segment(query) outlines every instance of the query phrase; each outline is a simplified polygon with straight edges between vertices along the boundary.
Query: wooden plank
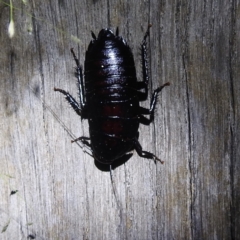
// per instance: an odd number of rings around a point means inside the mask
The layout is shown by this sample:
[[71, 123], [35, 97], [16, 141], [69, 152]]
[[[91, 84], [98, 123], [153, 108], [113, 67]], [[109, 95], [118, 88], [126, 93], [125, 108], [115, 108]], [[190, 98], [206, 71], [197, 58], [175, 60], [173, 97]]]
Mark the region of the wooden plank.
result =
[[[234, 239], [240, 239], [240, 178], [238, 173], [240, 169], [240, 153], [238, 145], [240, 141], [239, 120], [240, 93], [239, 70], [240, 55], [239, 14], [239, 1], [216, 0], [206, 1], [108, 1], [44, 1], [38, 2], [13, 2], [14, 9], [15, 35], [10, 40], [7, 30], [9, 19], [9, 7], [6, 2], [0, 1], [0, 47], [1, 81], [0, 94], [1, 114], [0, 118], [1, 134], [0, 142], [1, 150], [0, 181], [1, 190], [0, 209], [0, 239], [26, 239], [30, 235], [40, 239]], [[139, 47], [149, 21], [153, 24], [149, 41], [149, 65], [152, 80], [149, 87], [149, 93], [165, 82], [171, 82], [171, 86], [163, 90], [159, 97], [154, 124], [140, 127], [140, 142], [144, 150], [151, 151], [165, 161], [164, 165], [140, 158], [136, 153], [124, 164], [113, 170], [113, 184], [109, 172], [101, 171], [95, 166], [94, 161], [79, 144], [71, 144], [71, 139], [83, 135], [88, 136], [88, 125], [86, 121], [81, 122], [60, 94], [53, 91], [53, 87], [59, 87], [67, 90], [77, 97], [76, 79], [74, 77], [74, 63], [69, 49], [73, 46], [83, 65], [85, 52], [91, 38], [91, 30], [97, 35], [99, 30], [109, 26], [114, 31], [119, 26], [120, 35], [124, 36], [133, 51], [138, 72], [137, 78], [142, 79]], [[141, 104], [148, 108], [149, 100]]]

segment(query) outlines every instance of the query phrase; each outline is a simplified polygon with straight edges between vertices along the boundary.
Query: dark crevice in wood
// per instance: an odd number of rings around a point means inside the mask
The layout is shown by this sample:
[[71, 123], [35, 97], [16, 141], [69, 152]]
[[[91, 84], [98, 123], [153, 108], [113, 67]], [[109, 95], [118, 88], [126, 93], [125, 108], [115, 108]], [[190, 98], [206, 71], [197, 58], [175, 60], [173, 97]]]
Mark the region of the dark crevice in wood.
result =
[[238, 200], [234, 198], [236, 196], [234, 184], [235, 177], [234, 179], [235, 173], [234, 169], [236, 160], [235, 155], [236, 157], [236, 151], [235, 147], [237, 146], [235, 133], [236, 135], [235, 126], [235, 104], [234, 83], [234, 78], [233, 74], [234, 70], [234, 65], [233, 61], [235, 60], [234, 52], [236, 51], [236, 44], [235, 40], [236, 32], [236, 2], [232, 0], [231, 11], [230, 26], [229, 47], [229, 71], [231, 99], [230, 100], [231, 107], [230, 111], [231, 111], [230, 133], [230, 143], [231, 147], [230, 152], [230, 180], [231, 196], [231, 200], [232, 204], [230, 206], [230, 221], [231, 221], [230, 225], [231, 239], [235, 239], [236, 227], [236, 218], [238, 210], [236, 208], [236, 203]]

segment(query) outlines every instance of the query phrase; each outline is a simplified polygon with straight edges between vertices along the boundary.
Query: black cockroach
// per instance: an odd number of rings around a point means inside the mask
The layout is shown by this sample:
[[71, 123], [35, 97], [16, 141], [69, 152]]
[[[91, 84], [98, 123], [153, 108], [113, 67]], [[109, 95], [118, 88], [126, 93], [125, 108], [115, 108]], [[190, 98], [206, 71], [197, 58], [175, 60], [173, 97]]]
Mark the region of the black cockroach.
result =
[[[76, 63], [76, 74], [80, 100], [80, 104], [67, 92], [58, 88], [53, 89], [62, 93], [75, 111], [83, 119], [88, 119], [90, 137], [81, 137], [71, 142], [80, 141], [89, 147], [95, 160], [103, 164], [111, 165], [116, 161], [125, 156], [129, 152], [135, 149], [139, 156], [150, 159], [157, 160], [163, 163], [160, 159], [150, 152], [143, 151], [138, 139], [139, 134], [138, 129], [140, 123], [148, 125], [154, 120], [154, 110], [156, 106], [157, 98], [160, 91], [170, 83], [166, 83], [153, 92], [149, 109], [144, 108], [139, 105], [139, 101], [145, 101], [148, 96], [148, 85], [149, 79], [147, 61], [146, 39], [149, 35], [149, 30], [152, 25], [149, 25], [142, 42], [141, 47], [142, 68], [143, 74], [143, 81], [137, 81], [136, 72], [132, 51], [123, 38], [118, 35], [118, 27], [115, 34], [109, 29], [102, 29], [99, 33], [97, 38], [92, 31], [93, 40], [90, 43], [86, 52], [84, 71], [84, 81], [83, 78], [83, 72], [78, 60], [73, 50], [71, 52]], [[150, 115], [149, 119], [142, 115]]]

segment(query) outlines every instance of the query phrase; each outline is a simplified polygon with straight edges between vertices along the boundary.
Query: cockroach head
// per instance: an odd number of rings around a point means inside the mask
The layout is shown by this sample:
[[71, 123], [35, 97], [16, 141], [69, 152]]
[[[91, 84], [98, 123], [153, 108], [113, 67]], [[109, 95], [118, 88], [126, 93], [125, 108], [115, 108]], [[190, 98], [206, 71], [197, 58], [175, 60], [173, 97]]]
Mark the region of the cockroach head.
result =
[[108, 28], [104, 29], [103, 29], [99, 32], [98, 37], [98, 39], [107, 38], [114, 38], [115, 36], [113, 32]]

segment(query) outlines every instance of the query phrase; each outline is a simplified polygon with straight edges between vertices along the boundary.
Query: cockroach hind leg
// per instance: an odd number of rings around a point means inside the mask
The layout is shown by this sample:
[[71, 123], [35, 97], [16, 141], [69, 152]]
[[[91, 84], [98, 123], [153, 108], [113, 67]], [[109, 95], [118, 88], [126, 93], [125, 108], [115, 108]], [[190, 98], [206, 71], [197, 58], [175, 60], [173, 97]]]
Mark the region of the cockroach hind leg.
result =
[[89, 137], [82, 136], [78, 138], [70, 141], [72, 142], [70, 143], [78, 142], [76, 141], [81, 141], [82, 143], [90, 148], [91, 148], [91, 144], [90, 141], [89, 143], [90, 139]]
[[144, 151], [143, 152], [142, 147], [138, 141], [138, 140], [135, 139], [134, 142], [136, 152], [137, 150], [138, 155], [144, 158], [151, 159], [155, 161], [159, 161], [162, 164], [165, 162], [160, 159], [155, 155], [147, 151]]
[[164, 161], [163, 161], [156, 156], [154, 154], [155, 159], [153, 160], [158, 161], [162, 164], [164, 164]]

